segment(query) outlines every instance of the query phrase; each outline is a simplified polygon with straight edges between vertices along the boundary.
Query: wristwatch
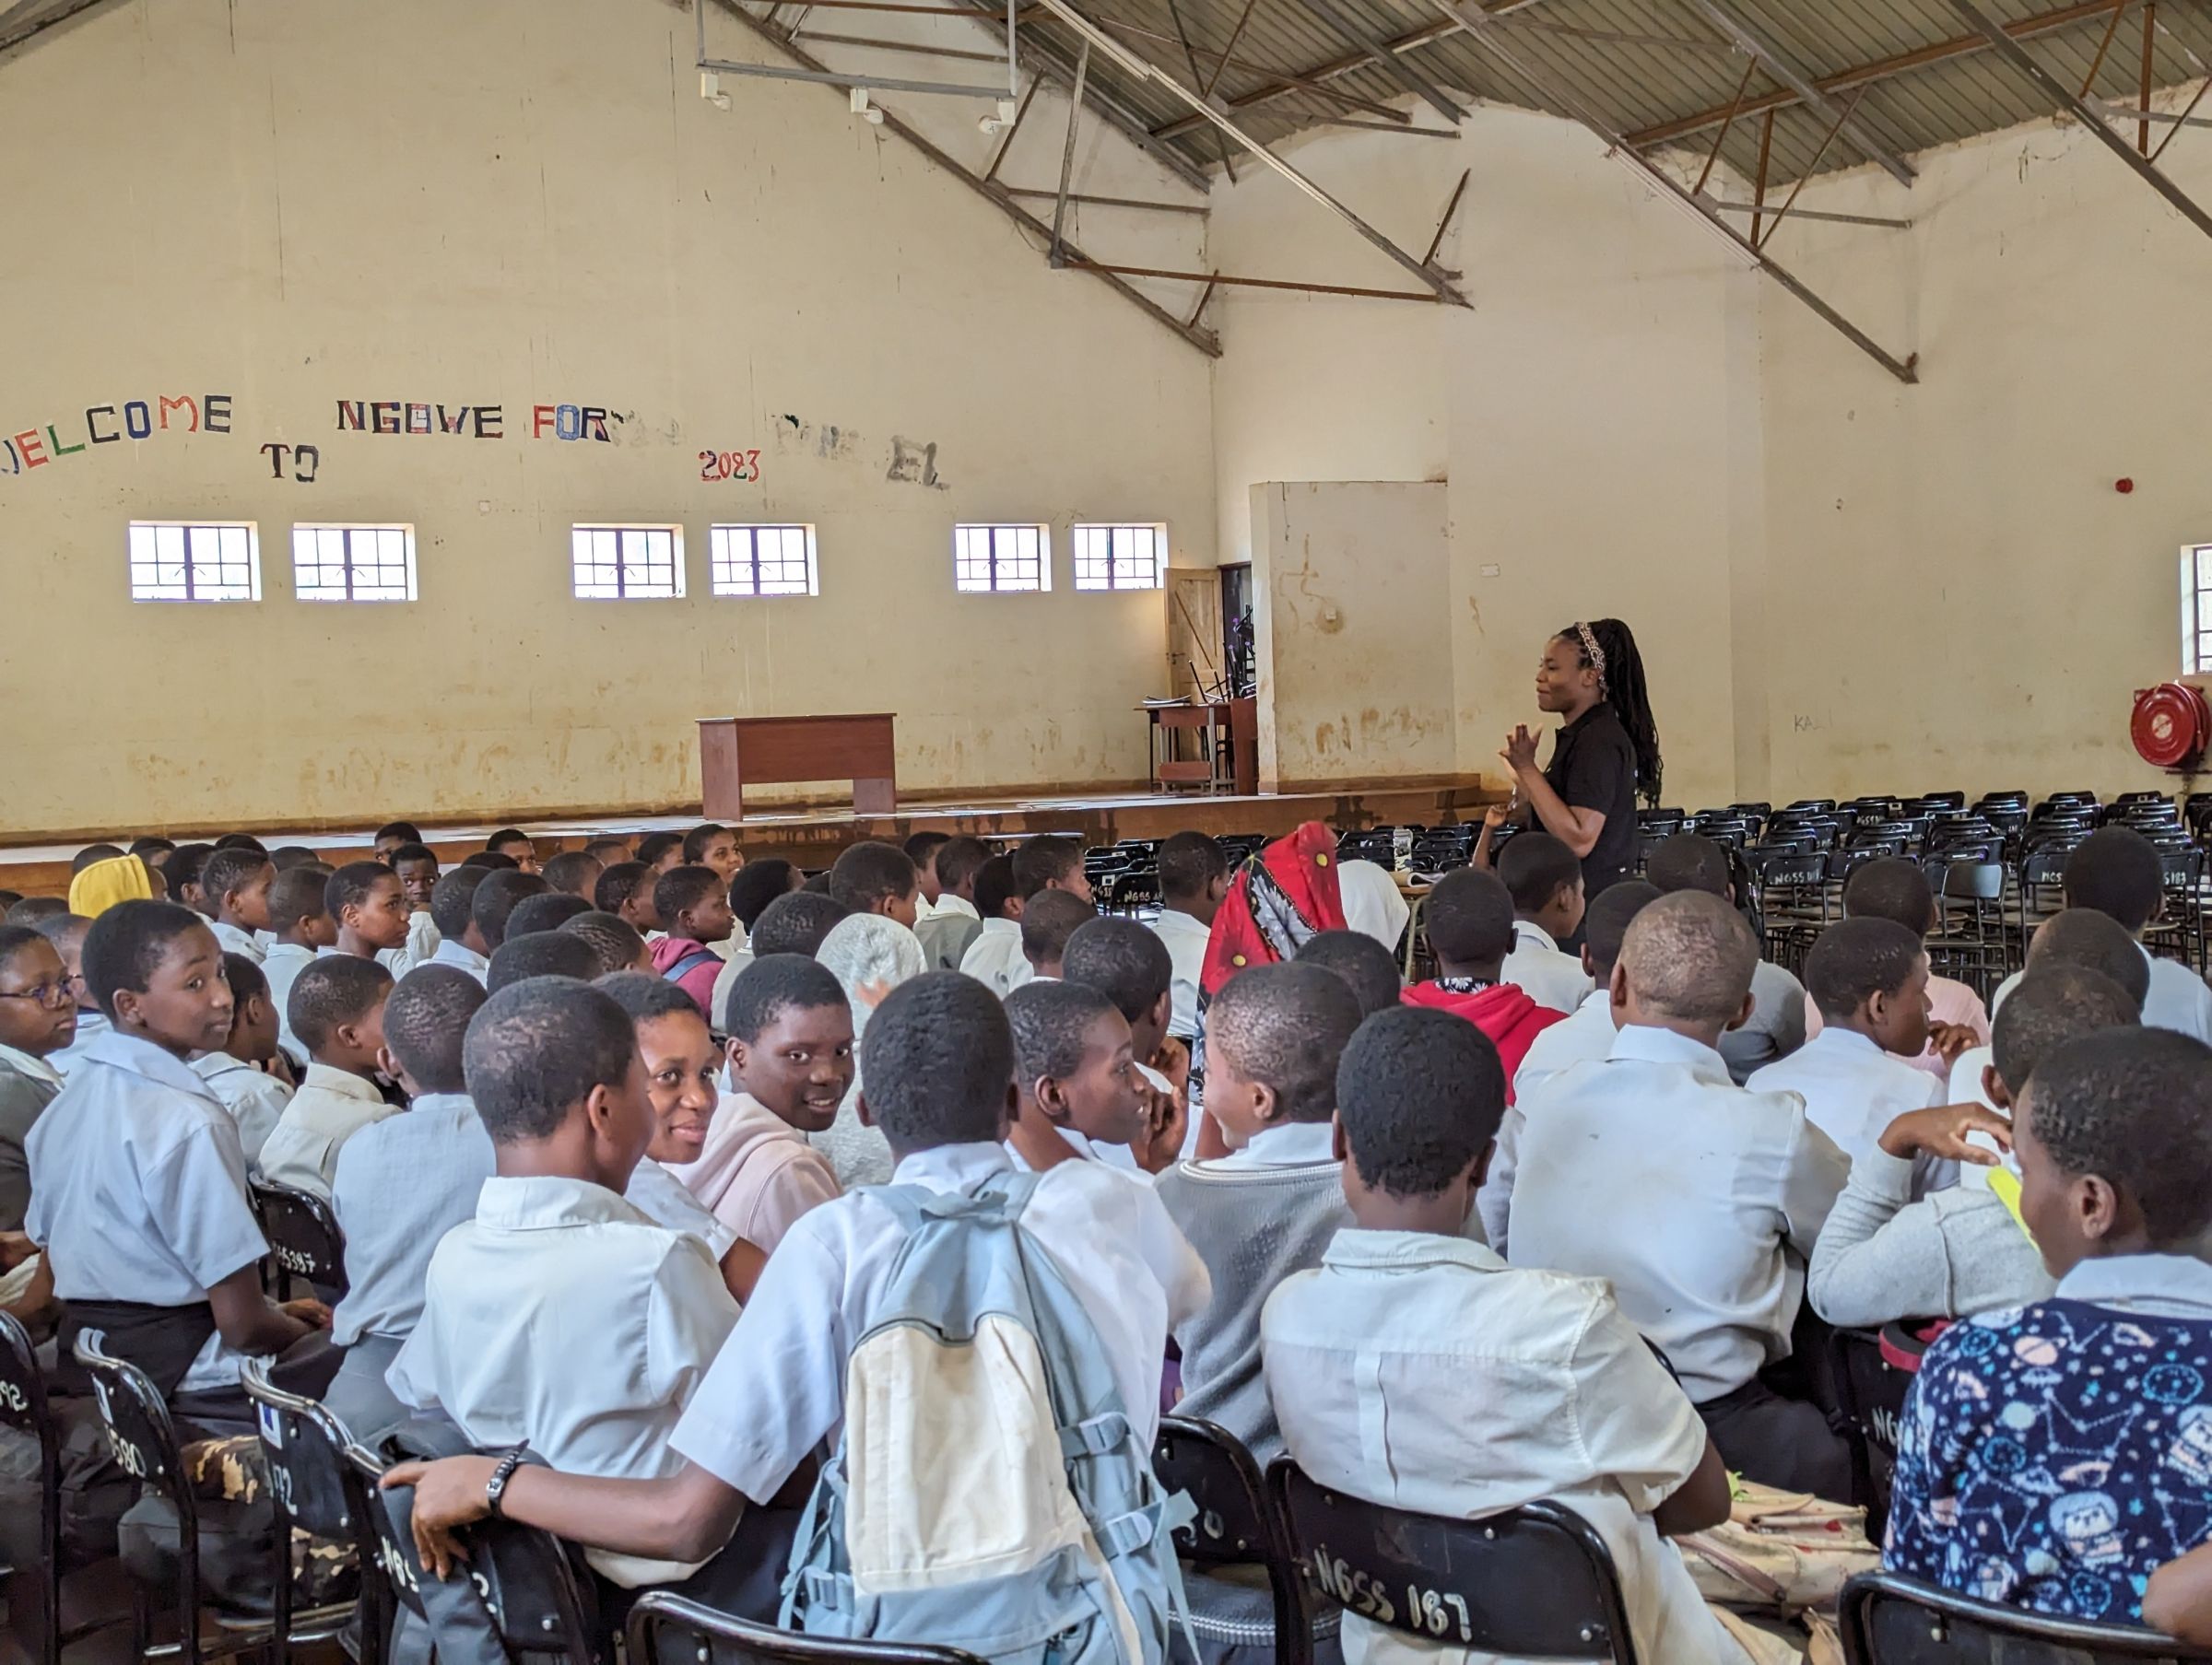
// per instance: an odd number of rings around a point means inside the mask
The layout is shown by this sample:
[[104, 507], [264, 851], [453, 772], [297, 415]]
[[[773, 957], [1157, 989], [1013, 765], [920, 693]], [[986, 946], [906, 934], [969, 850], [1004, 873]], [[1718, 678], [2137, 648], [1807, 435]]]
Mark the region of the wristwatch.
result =
[[486, 1487], [488, 1515], [493, 1518], [503, 1518], [501, 1506], [504, 1492], [514, 1472], [521, 1463], [527, 1448], [525, 1442], [510, 1448], [499, 1460]]

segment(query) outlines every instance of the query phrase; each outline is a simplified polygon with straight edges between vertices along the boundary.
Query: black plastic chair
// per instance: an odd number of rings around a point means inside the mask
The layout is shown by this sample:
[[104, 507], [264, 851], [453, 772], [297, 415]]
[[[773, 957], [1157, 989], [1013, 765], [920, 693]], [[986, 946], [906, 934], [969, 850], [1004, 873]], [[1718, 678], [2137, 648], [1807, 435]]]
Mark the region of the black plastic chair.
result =
[[1830, 1331], [1830, 1361], [1838, 1413], [1843, 1421], [1862, 1500], [1868, 1510], [1867, 1537], [1880, 1544], [1885, 1534], [1900, 1422], [1915, 1373], [1906, 1363], [1915, 1363], [1926, 1346], [1900, 1321], [1876, 1331], [1840, 1329]]
[[285, 1637], [292, 1622], [289, 1571], [290, 1529], [296, 1527], [318, 1538], [352, 1546], [361, 1574], [359, 1605], [365, 1659], [382, 1660], [392, 1620], [382, 1585], [366, 1575], [378, 1552], [365, 1481], [345, 1457], [351, 1437], [324, 1405], [273, 1387], [265, 1360], [253, 1360], [243, 1368], [243, 1390], [255, 1406], [257, 1432], [269, 1473], [276, 1521], [276, 1571], [273, 1623], [277, 1637], [273, 1649], [277, 1665], [285, 1665], [289, 1651]]
[[659, 1590], [642, 1596], [630, 1610], [625, 1636], [628, 1665], [660, 1665], [664, 1659], [692, 1665], [982, 1665], [974, 1655], [940, 1646], [853, 1641], [807, 1636], [745, 1621]]
[[296, 1276], [323, 1290], [343, 1295], [348, 1286], [345, 1267], [345, 1241], [329, 1204], [312, 1193], [280, 1185], [256, 1181], [250, 1186], [251, 1198], [277, 1271], [277, 1297], [289, 1298], [290, 1279]]
[[1283, 1458], [1269, 1467], [1269, 1482], [1301, 1562], [1323, 1594], [1366, 1621], [1433, 1643], [1512, 1657], [1610, 1661], [1633, 1665], [1637, 1656], [1617, 1570], [1603, 1539], [1583, 1517], [1557, 1503], [1539, 1501], [1477, 1521], [1441, 1518], [1364, 1502], [1323, 1487]]
[[[270, 1615], [234, 1609], [206, 1588], [201, 1569], [202, 1507], [183, 1467], [181, 1448], [167, 1405], [149, 1378], [135, 1366], [104, 1353], [104, 1332], [88, 1330], [78, 1336], [74, 1355], [88, 1375], [116, 1462], [139, 1483], [142, 1498], [150, 1495], [167, 1504], [178, 1523], [172, 1589], [158, 1592], [126, 1554], [125, 1566], [132, 1573], [134, 1649], [138, 1659], [178, 1659], [186, 1665], [270, 1649], [279, 1639]], [[286, 1641], [295, 1646], [331, 1640], [340, 1634], [353, 1608], [345, 1607], [293, 1613]], [[158, 1595], [165, 1592], [176, 1621], [177, 1639], [158, 1644], [152, 1641]], [[202, 1638], [199, 1621], [203, 1610], [213, 1612], [223, 1633], [210, 1640]]]
[[[1195, 1519], [1174, 1533], [1179, 1556], [1186, 1565], [1185, 1588], [1193, 1632], [1204, 1646], [1271, 1647], [1280, 1665], [1312, 1665], [1317, 1634], [1333, 1639], [1341, 1621], [1335, 1610], [1320, 1612], [1258, 1465], [1242, 1443], [1218, 1425], [1195, 1418], [1162, 1417], [1153, 1461], [1162, 1491], [1186, 1493], [1198, 1511]], [[1237, 1565], [1261, 1565], [1268, 1577], [1266, 1601], [1251, 1586], [1212, 1577], [1206, 1569]]]
[[1838, 1623], [1846, 1665], [2102, 1665], [2124, 1660], [2207, 1661], [2212, 1656], [2154, 1631], [2041, 1616], [2018, 1608], [1986, 1602], [1886, 1571], [1854, 1575], [1842, 1590]]

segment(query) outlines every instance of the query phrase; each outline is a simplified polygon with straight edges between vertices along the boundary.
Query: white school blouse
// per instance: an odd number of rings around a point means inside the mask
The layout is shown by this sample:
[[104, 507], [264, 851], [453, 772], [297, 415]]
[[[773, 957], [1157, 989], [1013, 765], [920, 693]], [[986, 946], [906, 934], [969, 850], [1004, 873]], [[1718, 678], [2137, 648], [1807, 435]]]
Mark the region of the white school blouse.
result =
[[219, 920], [211, 920], [210, 927], [222, 951], [240, 954], [258, 966], [264, 963], [267, 952], [253, 931]]
[[1541, 1006], [1570, 1014], [1594, 988], [1594, 979], [1583, 969], [1579, 956], [1561, 951], [1548, 932], [1528, 920], [1515, 920], [1515, 945], [1502, 962], [1499, 981], [1519, 986]]
[[360, 1130], [339, 1150], [330, 1202], [345, 1240], [348, 1293], [335, 1308], [332, 1340], [343, 1348], [371, 1335], [400, 1340], [412, 1332], [420, 1319], [429, 1260], [447, 1231], [474, 1218], [483, 1186], [496, 1171], [494, 1147], [466, 1094], [425, 1094], [403, 1111]]
[[[1906, 1060], [1888, 1053], [1865, 1036], [1832, 1023], [1795, 1052], [1754, 1073], [1745, 1085], [1753, 1092], [1794, 1092], [1804, 1100], [1806, 1117], [1855, 1162], [1878, 1148], [1879, 1139], [1897, 1117], [1945, 1102], [1944, 1084]], [[1957, 1183], [1956, 1164], [1924, 1165], [1920, 1192]]]
[[1585, 996], [1563, 1022], [1552, 1025], [1537, 1035], [1524, 1054], [1513, 1080], [1513, 1101], [1505, 1109], [1488, 1172], [1477, 1198], [1487, 1241], [1501, 1253], [1509, 1253], [1511, 1202], [1528, 1110], [1545, 1085], [1575, 1063], [1606, 1058], [1616, 1033], [1608, 989], [1600, 988]]
[[1190, 914], [1171, 909], [1163, 910], [1149, 926], [1169, 949], [1171, 964], [1170, 1035], [1187, 1040], [1196, 1036], [1197, 997], [1212, 927]]
[[982, 921], [982, 932], [964, 956], [959, 970], [982, 981], [1003, 997], [1034, 979], [1034, 970], [1023, 954], [1019, 923], [1001, 919]]
[[[2142, 1020], [2145, 1026], [2178, 1031], [2212, 1045], [2212, 987], [2183, 962], [2151, 955], [2146, 949], [2143, 954], [2150, 967], [2150, 985], [2144, 1003]], [[1988, 1006], [1992, 1016], [2027, 973], [2015, 972], [2000, 985]]]

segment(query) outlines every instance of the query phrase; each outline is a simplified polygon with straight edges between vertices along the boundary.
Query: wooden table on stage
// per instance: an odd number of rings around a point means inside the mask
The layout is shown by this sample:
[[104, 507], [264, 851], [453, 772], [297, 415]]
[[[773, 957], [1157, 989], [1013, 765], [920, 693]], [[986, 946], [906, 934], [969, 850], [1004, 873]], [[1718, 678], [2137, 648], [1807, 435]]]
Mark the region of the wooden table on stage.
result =
[[[1240, 795], [1250, 796], [1257, 793], [1256, 698], [1246, 698], [1145, 708], [1150, 718], [1154, 780], [1163, 789], [1178, 784], [1203, 784], [1215, 792], [1226, 786]], [[1174, 733], [1194, 731], [1198, 736], [1203, 757], [1196, 760], [1179, 759], [1174, 755]]]
[[742, 820], [745, 786], [850, 779], [857, 815], [891, 815], [896, 807], [893, 713], [699, 720], [704, 816], [710, 819]]

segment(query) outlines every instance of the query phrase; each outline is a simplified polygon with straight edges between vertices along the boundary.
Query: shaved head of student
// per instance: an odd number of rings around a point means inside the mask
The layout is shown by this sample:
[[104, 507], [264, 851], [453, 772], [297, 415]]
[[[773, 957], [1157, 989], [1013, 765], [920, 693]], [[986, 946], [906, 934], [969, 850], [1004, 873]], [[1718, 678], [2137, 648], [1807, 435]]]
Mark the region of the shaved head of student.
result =
[[1665, 895], [1641, 910], [1628, 929], [1613, 977], [1610, 998], [1618, 1025], [1667, 1028], [1713, 1047], [1724, 1031], [1746, 1020], [1751, 1011], [1751, 982], [1759, 945], [1746, 921], [1725, 899], [1700, 889], [1686, 889]]

